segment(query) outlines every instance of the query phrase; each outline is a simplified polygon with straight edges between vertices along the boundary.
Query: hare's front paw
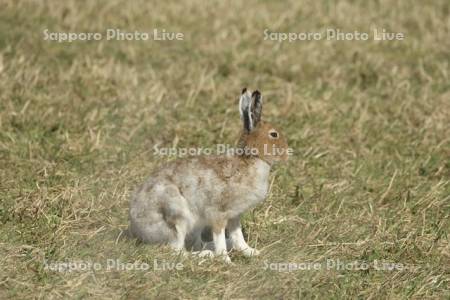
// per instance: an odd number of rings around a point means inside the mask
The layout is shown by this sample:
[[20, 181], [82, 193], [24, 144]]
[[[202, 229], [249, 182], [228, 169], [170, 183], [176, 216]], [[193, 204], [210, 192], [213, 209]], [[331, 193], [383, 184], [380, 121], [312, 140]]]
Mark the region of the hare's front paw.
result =
[[241, 251], [243, 255], [248, 257], [257, 256], [260, 254], [260, 251], [256, 249], [249, 247], [247, 248], [246, 248], [242, 250]]
[[227, 264], [231, 264], [232, 263], [227, 251], [225, 250], [221, 251], [216, 251], [215, 253], [216, 257], [220, 258], [223, 262]]

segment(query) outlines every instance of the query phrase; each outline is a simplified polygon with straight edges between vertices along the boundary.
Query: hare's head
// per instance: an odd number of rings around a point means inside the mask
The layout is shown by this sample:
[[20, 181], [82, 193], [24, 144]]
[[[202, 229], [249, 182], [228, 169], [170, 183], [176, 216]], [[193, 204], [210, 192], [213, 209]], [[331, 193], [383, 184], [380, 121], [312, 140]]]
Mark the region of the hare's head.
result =
[[239, 103], [239, 109], [242, 121], [243, 121], [243, 130], [239, 142], [239, 147], [244, 150], [246, 155], [256, 156], [271, 164], [288, 159], [288, 145], [283, 135], [276, 127], [271, 124], [261, 120], [262, 108], [262, 95], [257, 89], [252, 93], [245, 88], [242, 92]]

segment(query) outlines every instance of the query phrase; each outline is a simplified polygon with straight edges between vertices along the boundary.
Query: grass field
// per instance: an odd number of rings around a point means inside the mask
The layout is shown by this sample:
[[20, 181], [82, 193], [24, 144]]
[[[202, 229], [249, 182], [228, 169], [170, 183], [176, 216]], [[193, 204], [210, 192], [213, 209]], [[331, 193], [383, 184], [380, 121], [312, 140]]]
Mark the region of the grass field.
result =
[[[0, 13], [0, 298], [90, 298], [94, 299], [143, 298], [358, 298], [363, 299], [450, 298], [450, 67], [450, 4], [447, 0], [425, 1], [232, 1], [190, 1], [183, 4], [176, 1], [29, 1], [1, 0]], [[173, 256], [167, 248], [144, 245], [120, 236], [128, 223], [129, 194], [149, 175], [152, 169], [175, 157], [154, 156], [152, 147], [211, 147], [220, 143], [234, 144], [241, 128], [237, 106], [238, 95], [244, 86], [260, 89], [264, 96], [264, 117], [281, 127], [295, 153], [287, 164], [274, 167], [270, 195], [264, 203], [244, 215], [243, 225], [250, 244], [263, 251], [260, 256], [249, 259], [232, 252], [233, 265], [225, 265], [219, 260], [201, 260]], [[183, 33], [183, 41], [75, 41], [70, 43], [44, 40], [44, 32], [103, 32], [109, 28], [146, 32], [156, 29]], [[405, 34], [403, 41], [283, 41], [264, 40], [264, 32], [317, 32], [328, 28], [372, 33], [374, 28]], [[99, 268], [60, 273], [50, 267], [66, 262], [98, 264]], [[108, 260], [150, 265], [149, 270], [107, 268]], [[318, 263], [318, 270], [282, 270], [288, 263], [295, 267]], [[364, 271], [348, 267], [367, 263]], [[394, 270], [380, 270], [380, 264], [389, 265]], [[342, 266], [325, 267], [332, 261]], [[183, 268], [170, 269], [174, 262]], [[167, 270], [159, 270], [164, 262]]]

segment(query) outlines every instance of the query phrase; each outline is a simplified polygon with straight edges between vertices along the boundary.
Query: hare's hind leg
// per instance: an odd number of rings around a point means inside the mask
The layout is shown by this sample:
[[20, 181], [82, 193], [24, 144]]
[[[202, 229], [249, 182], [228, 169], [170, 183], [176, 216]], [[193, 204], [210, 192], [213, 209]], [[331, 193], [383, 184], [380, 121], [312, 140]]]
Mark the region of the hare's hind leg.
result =
[[145, 242], [153, 244], [167, 244], [173, 249], [181, 253], [184, 249], [184, 243], [187, 232], [189, 232], [193, 219], [187, 207], [185, 198], [181, 196], [175, 186], [166, 186], [162, 188], [158, 187], [157, 193], [152, 193], [138, 194], [130, 210], [130, 230], [134, 236]]
[[173, 226], [174, 236], [174, 238], [169, 241], [169, 245], [174, 251], [178, 253], [183, 254], [185, 249], [185, 238], [188, 230], [187, 227], [187, 223], [186, 221], [181, 219], [177, 219], [174, 223], [170, 223], [170, 226]]
[[159, 216], [149, 220], [136, 219], [132, 217], [131, 220], [129, 230], [131, 232], [132, 236], [146, 243], [153, 244], [167, 244], [175, 238], [175, 233], [171, 227], [167, 225], [167, 223]]

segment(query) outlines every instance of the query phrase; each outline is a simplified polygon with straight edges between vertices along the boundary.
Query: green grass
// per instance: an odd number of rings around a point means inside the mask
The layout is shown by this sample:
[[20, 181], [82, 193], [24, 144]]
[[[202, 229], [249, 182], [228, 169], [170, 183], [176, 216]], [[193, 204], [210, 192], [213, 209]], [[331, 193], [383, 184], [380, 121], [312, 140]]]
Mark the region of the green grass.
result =
[[[0, 298], [357, 298], [450, 298], [450, 153], [449, 2], [444, 0], [422, 2], [400, 1], [287, 1], [236, 1], [229, 3], [214, 1], [167, 2], [131, 1], [1, 1], [0, 5], [0, 263]], [[277, 166], [272, 173], [273, 184], [267, 201], [245, 215], [243, 224], [251, 245], [263, 250], [261, 256], [249, 259], [232, 253], [233, 265], [172, 256], [168, 250], [117, 237], [127, 227], [129, 195], [155, 167], [172, 158], [153, 156], [152, 146], [168, 147], [179, 146], [211, 147], [218, 143], [234, 144], [241, 126], [237, 109], [237, 96], [244, 86], [260, 89], [265, 97], [263, 116], [282, 128], [295, 154], [286, 165]], [[43, 29], [55, 32], [103, 32], [108, 28], [145, 31], [155, 28], [184, 33], [184, 41], [140, 42], [105, 41], [62, 43], [43, 41]], [[322, 41], [284, 42], [264, 41], [264, 29], [274, 32], [305, 32], [333, 28], [370, 32], [372, 26], [405, 33], [405, 40], [391, 42], [359, 41]], [[114, 271], [108, 270], [63, 273], [45, 270], [44, 262], [82, 261], [105, 264], [107, 259], [154, 264], [153, 260], [183, 263], [183, 270]], [[372, 267], [365, 271], [331, 270], [280, 272], [263, 269], [266, 263], [323, 263], [330, 259], [349, 263], [383, 261], [411, 266], [408, 270], [378, 271]]]

